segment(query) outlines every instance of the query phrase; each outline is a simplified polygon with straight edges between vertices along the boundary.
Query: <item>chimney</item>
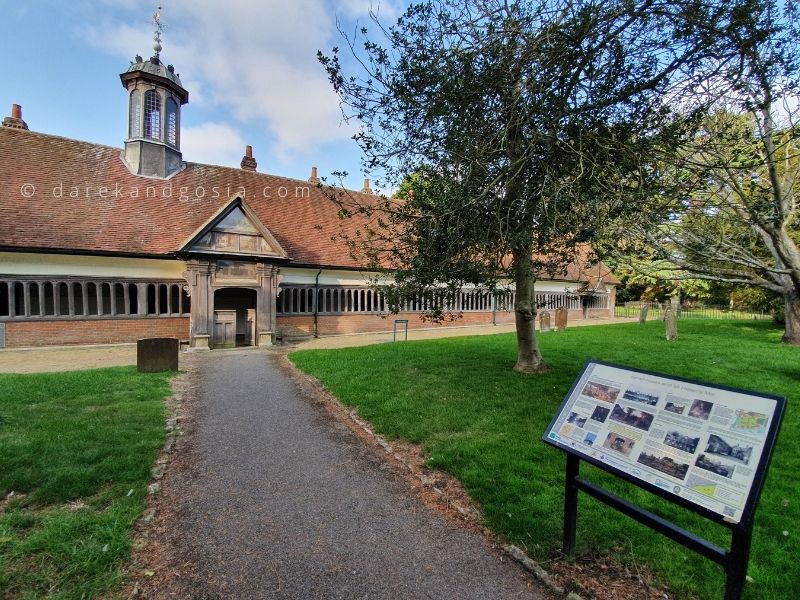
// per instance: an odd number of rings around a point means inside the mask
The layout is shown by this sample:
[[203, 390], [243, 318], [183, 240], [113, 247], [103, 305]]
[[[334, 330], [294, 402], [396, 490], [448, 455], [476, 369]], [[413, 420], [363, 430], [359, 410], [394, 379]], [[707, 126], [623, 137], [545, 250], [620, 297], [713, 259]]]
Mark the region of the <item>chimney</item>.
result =
[[247, 144], [245, 152], [245, 156], [243, 157], [240, 165], [243, 170], [256, 171], [257, 163], [252, 154], [252, 146]]
[[370, 187], [370, 180], [366, 178], [364, 180], [363, 187], [361, 190], [362, 193], [368, 194], [372, 194], [374, 192], [373, 191]]
[[315, 184], [319, 184], [320, 183], [320, 179], [317, 172], [317, 167], [313, 166], [315, 167], [311, 167], [311, 175], [308, 179], [309, 183]]
[[22, 118], [22, 110], [21, 106], [17, 104], [12, 104], [11, 116], [3, 119], [2, 125], [6, 127], [25, 130], [29, 130], [28, 126]]

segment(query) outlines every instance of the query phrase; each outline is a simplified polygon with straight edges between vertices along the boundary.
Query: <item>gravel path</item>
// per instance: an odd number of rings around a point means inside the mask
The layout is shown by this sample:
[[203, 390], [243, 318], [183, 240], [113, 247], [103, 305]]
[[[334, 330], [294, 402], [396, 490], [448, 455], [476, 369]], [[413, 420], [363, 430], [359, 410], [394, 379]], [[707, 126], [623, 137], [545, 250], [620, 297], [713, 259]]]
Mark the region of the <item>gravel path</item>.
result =
[[42, 348], [22, 349], [6, 349], [0, 350], [0, 373], [24, 373], [51, 372], [133, 365], [136, 365], [136, 344], [108, 345]]
[[171, 474], [169, 488], [180, 491], [172, 502], [176, 522], [170, 526], [169, 541], [178, 563], [184, 565], [178, 597], [206, 598], [367, 599], [480, 599], [545, 598], [518, 566], [494, 553], [477, 533], [449, 525], [442, 517], [424, 506], [400, 476], [395, 474], [345, 427], [335, 422], [314, 405], [275, 364], [276, 355], [262, 351], [216, 352], [199, 360], [204, 379], [197, 399], [198, 411], [191, 435], [194, 467]]

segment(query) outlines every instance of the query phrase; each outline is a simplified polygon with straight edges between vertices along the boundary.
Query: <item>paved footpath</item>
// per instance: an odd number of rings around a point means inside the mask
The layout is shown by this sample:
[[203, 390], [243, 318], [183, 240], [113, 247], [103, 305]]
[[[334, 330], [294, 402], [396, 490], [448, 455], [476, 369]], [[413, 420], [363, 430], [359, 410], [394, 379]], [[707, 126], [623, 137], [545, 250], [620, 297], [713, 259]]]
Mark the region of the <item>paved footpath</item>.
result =
[[477, 534], [448, 524], [410, 492], [408, 484], [388, 468], [345, 427], [330, 420], [276, 365], [276, 355], [262, 351], [218, 352], [199, 359], [203, 380], [197, 401], [198, 411], [190, 443], [194, 457], [194, 468], [170, 474], [168, 485], [172, 490], [176, 520], [166, 537], [180, 564], [193, 566], [181, 575], [186, 588], [179, 597], [205, 598], [358, 599], [540, 599], [545, 597], [515, 563], [500, 559]]

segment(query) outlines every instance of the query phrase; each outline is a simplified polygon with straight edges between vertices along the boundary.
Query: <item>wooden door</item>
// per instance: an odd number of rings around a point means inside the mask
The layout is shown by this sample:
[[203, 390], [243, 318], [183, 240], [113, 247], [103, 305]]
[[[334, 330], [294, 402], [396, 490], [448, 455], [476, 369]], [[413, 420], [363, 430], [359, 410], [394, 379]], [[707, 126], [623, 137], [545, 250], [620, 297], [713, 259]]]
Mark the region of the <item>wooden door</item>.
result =
[[236, 344], [236, 310], [219, 310], [214, 312], [214, 325], [213, 348], [233, 348]]

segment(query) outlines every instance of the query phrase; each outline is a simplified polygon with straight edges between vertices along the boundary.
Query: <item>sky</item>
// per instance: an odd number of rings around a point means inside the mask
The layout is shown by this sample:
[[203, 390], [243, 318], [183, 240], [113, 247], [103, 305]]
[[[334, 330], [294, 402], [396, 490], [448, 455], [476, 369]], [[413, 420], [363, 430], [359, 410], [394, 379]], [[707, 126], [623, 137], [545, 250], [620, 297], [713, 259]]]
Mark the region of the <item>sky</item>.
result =
[[360, 150], [352, 138], [356, 125], [343, 122], [338, 100], [317, 57], [318, 49], [328, 54], [333, 46], [344, 46], [337, 26], [348, 32], [361, 25], [370, 26], [370, 5], [383, 23], [393, 23], [402, 11], [403, 0], [42, 0], [21, 3], [3, 0], [0, 33], [4, 48], [4, 71], [0, 85], [0, 118], [10, 114], [12, 104], [21, 104], [24, 119], [32, 130], [121, 148], [127, 132], [127, 96], [119, 78], [137, 53], [147, 58], [153, 54], [153, 14], [158, 3], [162, 6], [161, 19], [164, 26], [161, 60], [174, 66], [190, 96], [181, 113], [181, 150], [186, 161], [238, 167], [247, 144], [252, 145], [259, 171], [301, 179], [309, 178], [311, 166], [318, 166], [320, 177], [347, 170], [346, 187], [361, 189], [363, 177]]

